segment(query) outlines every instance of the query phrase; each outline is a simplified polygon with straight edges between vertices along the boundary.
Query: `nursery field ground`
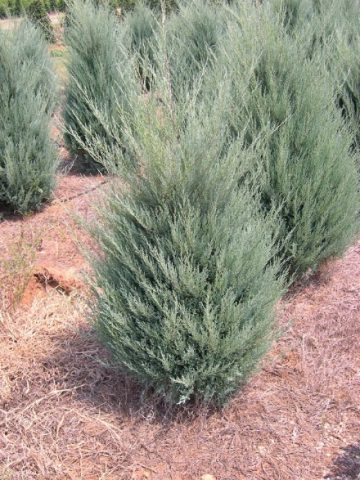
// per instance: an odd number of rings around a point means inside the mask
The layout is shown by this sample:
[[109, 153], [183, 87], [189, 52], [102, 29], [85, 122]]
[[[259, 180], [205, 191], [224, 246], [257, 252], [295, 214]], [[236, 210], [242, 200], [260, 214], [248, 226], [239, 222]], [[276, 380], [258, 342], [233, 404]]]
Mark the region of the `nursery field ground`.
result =
[[[53, 201], [40, 212], [22, 219], [0, 211], [0, 480], [96, 480], [100, 479], [201, 480], [356, 480], [360, 474], [360, 362], [359, 345], [360, 323], [360, 240], [347, 251], [343, 258], [325, 263], [317, 275], [294, 287], [278, 306], [277, 314], [281, 335], [248, 385], [221, 412], [193, 406], [171, 409], [149, 394], [143, 396], [138, 385], [111, 367], [106, 353], [99, 344], [89, 322], [88, 291], [83, 277], [89, 270], [82, 247], [91, 248], [91, 242], [76, 220], [78, 216], [88, 222], [97, 220], [93, 206], [98, 203], [109, 182], [105, 177], [76, 175], [70, 172], [71, 160], [62, 142], [58, 115], [54, 118], [53, 135], [58, 144], [63, 166]], [[51, 49], [60, 78], [66, 79], [63, 48], [60, 43]]]
[[315, 277], [293, 289], [278, 306], [278, 318], [283, 334], [263, 361], [262, 368], [224, 410], [216, 412], [192, 407], [170, 410], [150, 395], [142, 398], [140, 387], [108, 365], [107, 357], [88, 322], [87, 289], [82, 276], [89, 269], [81, 252], [83, 245], [90, 246], [87, 236], [74, 222], [74, 213], [90, 221], [95, 219], [92, 207], [107, 186], [103, 177], [83, 177], [69, 174], [60, 176], [55, 200], [41, 212], [23, 219], [5, 216], [0, 224], [0, 479], [7, 479], [110, 479], [200, 479], [207, 474], [217, 479], [266, 480], [358, 479], [360, 471], [360, 359], [358, 343], [360, 327], [360, 241], [350, 248], [343, 259], [328, 262]]

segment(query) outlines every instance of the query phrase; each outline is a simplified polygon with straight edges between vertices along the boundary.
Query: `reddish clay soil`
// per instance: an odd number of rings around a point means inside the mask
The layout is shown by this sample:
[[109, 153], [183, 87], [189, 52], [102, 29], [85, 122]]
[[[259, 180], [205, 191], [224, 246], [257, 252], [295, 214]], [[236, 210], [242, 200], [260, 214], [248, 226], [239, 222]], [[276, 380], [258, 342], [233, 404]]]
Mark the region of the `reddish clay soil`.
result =
[[194, 406], [170, 410], [150, 394], [143, 394], [136, 384], [109, 365], [107, 355], [98, 342], [89, 322], [87, 294], [82, 275], [88, 269], [80, 248], [90, 245], [88, 237], [75, 222], [74, 215], [80, 215], [88, 221], [94, 220], [93, 207], [104, 187], [102, 177], [80, 177], [71, 175], [60, 178], [56, 199], [41, 212], [25, 219], [7, 217], [0, 225], [0, 283], [2, 299], [0, 306], [0, 479], [52, 480], [139, 479], [180, 480], [195, 479], [214, 480], [308, 480], [325, 479], [356, 480], [360, 474], [360, 357], [359, 353], [360, 313], [360, 241], [349, 249], [343, 259], [328, 262], [312, 280], [293, 289], [279, 305], [278, 319], [283, 334], [264, 360], [260, 370], [243, 390], [221, 411], [208, 411]]
[[41, 211], [24, 219], [16, 216], [6, 216], [0, 224], [0, 279], [3, 278], [2, 287], [0, 294], [0, 306], [11, 307], [16, 300], [11, 296], [18, 287], [22, 289], [19, 300], [23, 304], [31, 304], [34, 295], [44, 293], [47, 287], [55, 287], [69, 294], [74, 288], [78, 288], [82, 282], [82, 271], [86, 266], [81, 250], [90, 246], [88, 236], [83, 229], [78, 228], [78, 223], [82, 220], [88, 224], [94, 220], [93, 206], [99, 199], [102, 188], [107, 184], [107, 180], [101, 176], [88, 177], [72, 175], [59, 176], [58, 187], [55, 192], [54, 200]]

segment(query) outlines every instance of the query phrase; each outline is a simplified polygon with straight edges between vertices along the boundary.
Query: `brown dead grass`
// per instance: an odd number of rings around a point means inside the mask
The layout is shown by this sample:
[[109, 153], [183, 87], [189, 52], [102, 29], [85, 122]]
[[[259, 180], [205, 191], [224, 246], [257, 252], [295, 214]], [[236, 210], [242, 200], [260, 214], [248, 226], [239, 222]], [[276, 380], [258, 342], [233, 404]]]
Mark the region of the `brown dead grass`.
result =
[[[0, 335], [0, 479], [86, 479], [200, 479], [203, 474], [211, 474], [217, 479], [312, 480], [324, 478], [341, 449], [360, 441], [360, 358], [358, 345], [360, 305], [360, 241], [350, 249], [342, 260], [330, 262], [306, 285], [299, 286], [285, 298], [279, 307], [279, 321], [285, 332], [263, 363], [263, 368], [223, 411], [211, 412], [196, 408], [168, 410], [149, 394], [143, 395], [136, 384], [109, 366], [107, 356], [89, 325], [85, 291], [78, 284], [68, 291], [48, 285], [32, 292], [28, 301], [12, 310], [2, 308]], [[9, 218], [0, 224], [0, 250], [5, 256], [22, 231], [43, 233], [33, 263], [37, 265], [45, 264], [54, 271], [72, 269], [79, 275], [87, 268], [78, 247], [87, 241], [85, 233], [77, 231], [69, 212], [75, 211], [91, 221], [94, 197], [101, 188], [102, 178], [69, 176], [61, 179], [56, 201], [42, 212], [22, 221]]]

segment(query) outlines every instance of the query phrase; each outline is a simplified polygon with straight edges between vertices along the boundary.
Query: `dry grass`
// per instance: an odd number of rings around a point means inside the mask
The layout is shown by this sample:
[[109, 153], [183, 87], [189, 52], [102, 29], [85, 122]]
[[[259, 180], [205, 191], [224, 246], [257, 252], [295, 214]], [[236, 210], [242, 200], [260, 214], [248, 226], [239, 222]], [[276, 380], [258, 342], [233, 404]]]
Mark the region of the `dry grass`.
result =
[[[203, 474], [212, 474], [216, 479], [311, 480], [320, 479], [334, 471], [334, 478], [353, 479], [339, 476], [333, 462], [343, 447], [358, 444], [360, 439], [360, 359], [358, 346], [360, 305], [360, 242], [349, 250], [344, 259], [328, 263], [309, 284], [297, 287], [279, 306], [279, 321], [285, 333], [266, 358], [262, 369], [222, 412], [211, 412], [196, 408], [169, 410], [150, 394], [143, 394], [139, 386], [111, 367], [88, 322], [89, 315], [85, 295], [81, 288], [74, 288], [68, 296], [49, 286], [40, 296], [35, 289], [32, 300], [14, 311], [3, 312], [0, 332], [0, 479], [86, 479], [200, 479]], [[78, 212], [91, 220], [91, 193], [85, 192], [100, 183], [101, 179], [70, 176], [63, 178], [58, 191], [58, 201], [39, 214], [22, 221], [22, 229], [47, 232], [40, 251], [36, 250], [35, 265], [42, 258], [60, 268], [77, 268], [79, 272], [86, 267], [77, 247], [77, 241], [87, 239], [79, 232], [73, 242], [74, 228], [69, 221], [68, 210]], [[21, 222], [9, 219], [0, 224], [1, 244], [11, 244], [21, 230]]]
[[32, 274], [37, 248], [39, 248], [39, 238], [36, 237], [36, 232], [32, 231], [25, 231], [22, 224], [20, 224], [20, 231], [16, 239], [9, 245], [4, 245], [2, 257], [0, 264], [2, 275], [0, 277], [3, 285], [0, 297], [0, 302], [2, 306], [2, 311], [16, 308], [21, 300], [29, 282]]

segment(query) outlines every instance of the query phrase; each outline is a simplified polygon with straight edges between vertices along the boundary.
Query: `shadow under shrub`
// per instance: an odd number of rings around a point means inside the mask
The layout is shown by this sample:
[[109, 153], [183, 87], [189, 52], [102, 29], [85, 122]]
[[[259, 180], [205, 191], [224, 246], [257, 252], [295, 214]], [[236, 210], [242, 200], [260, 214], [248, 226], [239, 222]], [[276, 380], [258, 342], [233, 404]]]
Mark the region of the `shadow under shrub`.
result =
[[341, 454], [337, 457], [332, 466], [331, 473], [327, 474], [324, 478], [327, 480], [356, 480], [360, 478], [360, 444], [353, 444], [347, 446], [343, 448]]
[[50, 123], [52, 111], [55, 103], [54, 92], [54, 78], [46, 44], [39, 31], [28, 22], [23, 22], [18, 28], [8, 33], [0, 33], [0, 147], [0, 201], [15, 211], [23, 214], [29, 211], [38, 209], [43, 201], [50, 197], [55, 183], [55, 174], [57, 163], [57, 157], [55, 148], [50, 138]]
[[271, 343], [274, 332], [274, 305], [282, 290], [278, 264], [274, 259], [272, 220], [263, 218], [253, 197], [246, 189], [237, 189], [236, 173], [239, 168], [239, 154], [247, 161], [254, 152], [245, 149], [220, 161], [225, 132], [220, 124], [199, 114], [189, 113], [186, 122], [164, 107], [161, 116], [156, 115], [157, 108], [156, 100], [149, 99], [148, 103], [140, 105], [135, 113], [134, 141], [142, 174], [127, 174], [128, 188], [120, 192], [116, 185], [110, 192], [102, 213], [102, 223], [95, 233], [103, 254], [94, 261], [96, 302], [93, 307], [96, 327], [103, 342], [111, 352], [115, 363], [172, 403], [183, 403], [190, 400], [221, 404], [246, 381]]

